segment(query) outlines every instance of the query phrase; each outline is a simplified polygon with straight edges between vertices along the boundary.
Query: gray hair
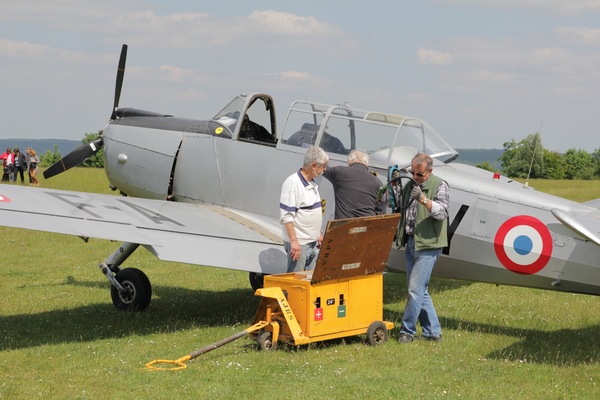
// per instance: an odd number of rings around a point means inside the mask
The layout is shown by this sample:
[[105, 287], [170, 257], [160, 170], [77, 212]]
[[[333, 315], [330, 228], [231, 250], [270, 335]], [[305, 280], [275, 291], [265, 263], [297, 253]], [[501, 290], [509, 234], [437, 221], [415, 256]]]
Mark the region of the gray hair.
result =
[[316, 146], [312, 146], [308, 148], [305, 154], [303, 163], [303, 167], [309, 167], [315, 162], [318, 164], [323, 165], [329, 161], [329, 157], [327, 155], [324, 150]]
[[363, 164], [367, 166], [369, 165], [369, 157], [367, 153], [363, 151], [358, 149], [354, 149], [349, 153], [348, 158], [348, 163], [351, 164], [358, 162]]
[[426, 169], [429, 170], [433, 167], [433, 162], [432, 158], [428, 155], [424, 153], [418, 153], [418, 154], [414, 156], [411, 163], [414, 163], [420, 166], [424, 163], [426, 163]]

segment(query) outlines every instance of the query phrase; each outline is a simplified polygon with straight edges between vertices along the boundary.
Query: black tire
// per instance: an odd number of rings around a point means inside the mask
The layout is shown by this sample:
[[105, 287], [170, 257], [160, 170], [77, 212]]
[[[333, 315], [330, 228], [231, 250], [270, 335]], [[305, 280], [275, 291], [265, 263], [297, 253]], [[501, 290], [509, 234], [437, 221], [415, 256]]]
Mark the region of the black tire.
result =
[[368, 345], [375, 346], [385, 342], [388, 337], [388, 331], [386, 325], [380, 321], [376, 321], [371, 323], [367, 330], [366, 334]]
[[126, 311], [133, 311], [140, 312], [147, 308], [150, 302], [152, 294], [152, 290], [150, 282], [145, 273], [138, 269], [134, 268], [126, 268], [118, 272], [115, 277], [118, 282], [128, 291], [121, 296], [118, 289], [113, 286], [111, 288], [111, 295], [114, 306], [118, 309]]
[[250, 284], [253, 290], [256, 291], [256, 290], [264, 287], [264, 278], [265, 274], [260, 273], [250, 272], [249, 274], [249, 278]]
[[273, 351], [277, 348], [277, 343], [273, 343], [272, 338], [272, 333], [267, 331], [261, 333], [258, 338], [257, 341], [258, 350], [261, 351]]

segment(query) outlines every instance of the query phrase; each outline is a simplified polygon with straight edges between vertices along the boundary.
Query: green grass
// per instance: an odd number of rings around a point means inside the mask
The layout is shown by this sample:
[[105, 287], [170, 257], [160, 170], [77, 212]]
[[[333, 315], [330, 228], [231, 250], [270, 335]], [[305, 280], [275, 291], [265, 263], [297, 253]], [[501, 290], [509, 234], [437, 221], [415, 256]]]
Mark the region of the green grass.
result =
[[[392, 331], [390, 340], [379, 347], [368, 347], [360, 336], [297, 347], [281, 346], [274, 352], [257, 352], [255, 341], [245, 337], [187, 363], [188, 368], [180, 371], [143, 371], [146, 362], [161, 358], [173, 360], [249, 327], [260, 300], [248, 286], [247, 273], [159, 261], [143, 249], [138, 249], [124, 266], [143, 269], [153, 283], [153, 300], [147, 311], [137, 314], [116, 311], [110, 299], [110, 287], [96, 266], [120, 244], [92, 239], [87, 243], [76, 237], [0, 227], [0, 399], [42, 398], [47, 399], [182, 399], [193, 398], [256, 399], [440, 398], [457, 399], [597, 399], [600, 395], [600, 303], [597, 297], [432, 278], [431, 291], [446, 335], [443, 343], [415, 342], [407, 346], [396, 343], [397, 329]], [[41, 180], [42, 186], [111, 193], [101, 170], [76, 169], [47, 181]], [[385, 274], [384, 318], [399, 323], [406, 298], [405, 276], [400, 274]], [[586, 192], [588, 183], [561, 181], [556, 188], [545, 188], [538, 182], [529, 184], [542, 191], [563, 190], [568, 185], [574, 193]]]
[[530, 179], [529, 185], [537, 190], [579, 202], [583, 202], [600, 198], [600, 180], [558, 180]]

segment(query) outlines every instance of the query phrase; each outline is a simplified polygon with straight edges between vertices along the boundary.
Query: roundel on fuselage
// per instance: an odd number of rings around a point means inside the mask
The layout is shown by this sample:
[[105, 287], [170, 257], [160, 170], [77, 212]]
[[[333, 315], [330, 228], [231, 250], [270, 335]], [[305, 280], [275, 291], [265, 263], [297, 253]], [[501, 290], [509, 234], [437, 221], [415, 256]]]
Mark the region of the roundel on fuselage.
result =
[[545, 225], [539, 220], [530, 216], [523, 215], [514, 217], [509, 219], [501, 225], [496, 234], [494, 240], [494, 249], [497, 257], [504, 267], [513, 272], [521, 274], [535, 274], [544, 268], [547, 264], [551, 257], [553, 244], [551, 234]]

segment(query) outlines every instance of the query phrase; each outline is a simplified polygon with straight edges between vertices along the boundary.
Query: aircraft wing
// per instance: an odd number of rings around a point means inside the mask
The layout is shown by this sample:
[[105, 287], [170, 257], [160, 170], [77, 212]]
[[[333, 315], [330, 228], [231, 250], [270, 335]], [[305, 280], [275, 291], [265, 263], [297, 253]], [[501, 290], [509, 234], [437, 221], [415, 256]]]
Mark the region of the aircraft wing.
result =
[[600, 246], [600, 209], [587, 207], [587, 210], [582, 207], [590, 203], [584, 203], [578, 207], [582, 209], [567, 211], [555, 208], [551, 210], [552, 214], [564, 225], [585, 238]]
[[0, 225], [28, 229], [142, 244], [159, 258], [163, 260], [265, 273], [281, 273], [286, 271], [286, 259], [282, 239], [275, 232], [279, 229], [278, 222], [268, 217], [248, 214], [218, 206], [183, 203], [48, 189], [31, 188], [9, 185], [0, 185]]

